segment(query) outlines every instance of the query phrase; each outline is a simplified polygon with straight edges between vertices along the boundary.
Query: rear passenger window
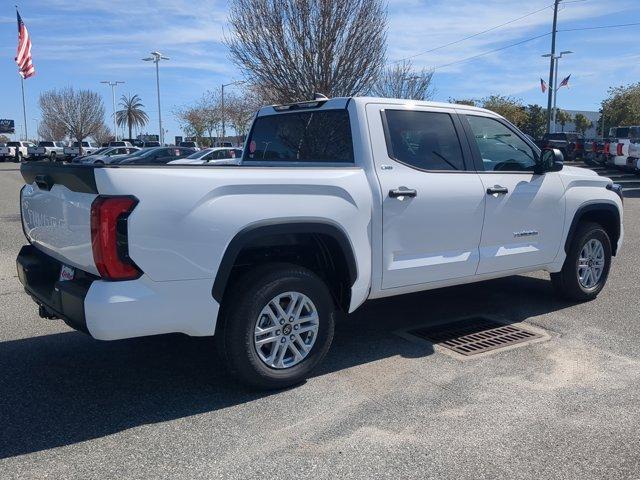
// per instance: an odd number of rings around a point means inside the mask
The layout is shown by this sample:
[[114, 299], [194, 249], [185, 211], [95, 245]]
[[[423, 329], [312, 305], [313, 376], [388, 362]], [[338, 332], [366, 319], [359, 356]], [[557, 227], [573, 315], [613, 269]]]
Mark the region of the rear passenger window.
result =
[[398, 110], [385, 110], [384, 114], [386, 119], [386, 140], [388, 153], [390, 157], [400, 162], [421, 170], [444, 171], [452, 171], [465, 170], [464, 160], [459, 140], [451, 116], [446, 113]]
[[351, 130], [347, 110], [326, 110], [321, 111], [290, 113], [259, 117], [255, 121], [248, 144], [245, 160], [253, 161], [296, 162], [354, 163]]

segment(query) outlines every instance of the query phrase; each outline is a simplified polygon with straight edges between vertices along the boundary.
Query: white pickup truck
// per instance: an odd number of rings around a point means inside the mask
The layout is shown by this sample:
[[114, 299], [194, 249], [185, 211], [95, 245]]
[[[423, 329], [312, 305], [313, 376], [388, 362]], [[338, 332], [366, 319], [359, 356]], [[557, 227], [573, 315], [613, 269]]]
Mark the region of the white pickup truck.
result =
[[66, 146], [64, 142], [52, 141], [40, 141], [37, 146], [30, 147], [28, 150], [30, 158], [37, 159], [41, 159], [45, 158], [51, 161], [62, 160], [64, 155], [64, 147]]
[[4, 161], [9, 160], [16, 162], [20, 162], [24, 159], [29, 158], [29, 149], [36, 146], [31, 142], [23, 141], [11, 141], [7, 142], [6, 146], [0, 147], [0, 161]]
[[540, 150], [504, 118], [486, 110], [460, 105], [373, 98], [338, 98], [262, 108], [255, 118], [239, 166], [177, 165], [87, 166], [28, 163], [20, 167], [26, 184], [21, 191], [22, 222], [28, 242], [17, 258], [19, 278], [46, 318], [58, 318], [98, 339], [109, 340], [174, 332], [197, 336], [214, 336], [226, 365], [243, 381], [259, 388], [279, 388], [295, 384], [307, 378], [328, 351], [334, 332], [334, 312], [352, 312], [368, 300], [542, 270], [548, 271], [559, 293], [579, 301], [594, 299], [605, 285], [613, 256], [619, 251], [623, 237], [623, 201], [620, 187], [589, 170], [563, 166], [559, 150]]
[[[70, 160], [80, 155], [80, 149], [77, 140], [69, 146], [64, 147], [63, 152], [65, 159]], [[86, 141], [82, 141], [82, 156], [90, 155], [101, 148], [98, 144], [92, 142]]]

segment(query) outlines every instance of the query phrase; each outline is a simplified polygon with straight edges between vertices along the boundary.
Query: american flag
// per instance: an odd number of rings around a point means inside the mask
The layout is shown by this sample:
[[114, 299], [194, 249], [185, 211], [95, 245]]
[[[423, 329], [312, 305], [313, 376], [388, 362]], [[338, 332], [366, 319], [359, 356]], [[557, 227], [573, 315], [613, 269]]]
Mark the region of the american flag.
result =
[[19, 12], [17, 12], [18, 34], [18, 41], [17, 54], [15, 60], [19, 68], [18, 74], [24, 79], [31, 77], [35, 74], [35, 67], [33, 66], [31, 52], [31, 40], [27, 29], [21, 18]]
[[558, 87], [559, 88], [565, 86], [567, 86], [568, 88], [569, 80], [571, 75], [570, 75], [565, 78], [564, 78]]
[[540, 79], [540, 84], [542, 92], [542, 93], [546, 93], [545, 92], [547, 88], [546, 82], [541, 78]]

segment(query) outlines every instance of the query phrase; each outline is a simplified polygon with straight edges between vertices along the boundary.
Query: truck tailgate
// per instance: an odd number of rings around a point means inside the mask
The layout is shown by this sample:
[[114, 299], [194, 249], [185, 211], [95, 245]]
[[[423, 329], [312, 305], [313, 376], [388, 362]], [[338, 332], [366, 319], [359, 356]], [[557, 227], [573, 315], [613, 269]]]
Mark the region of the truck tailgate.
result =
[[49, 164], [30, 163], [22, 165], [21, 171], [26, 184], [21, 191], [20, 197], [22, 221], [25, 235], [34, 246], [63, 263], [94, 274], [98, 273], [94, 262], [91, 241], [90, 219], [91, 205], [97, 194], [93, 169], [85, 166], [57, 166]]

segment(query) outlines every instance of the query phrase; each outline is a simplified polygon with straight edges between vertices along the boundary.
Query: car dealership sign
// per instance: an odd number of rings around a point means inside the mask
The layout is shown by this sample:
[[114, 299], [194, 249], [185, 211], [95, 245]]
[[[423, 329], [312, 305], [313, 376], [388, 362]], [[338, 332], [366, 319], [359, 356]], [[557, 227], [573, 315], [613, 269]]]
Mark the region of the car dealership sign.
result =
[[11, 134], [15, 133], [15, 127], [14, 120], [4, 119], [0, 119], [0, 133], [7, 133]]

